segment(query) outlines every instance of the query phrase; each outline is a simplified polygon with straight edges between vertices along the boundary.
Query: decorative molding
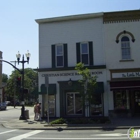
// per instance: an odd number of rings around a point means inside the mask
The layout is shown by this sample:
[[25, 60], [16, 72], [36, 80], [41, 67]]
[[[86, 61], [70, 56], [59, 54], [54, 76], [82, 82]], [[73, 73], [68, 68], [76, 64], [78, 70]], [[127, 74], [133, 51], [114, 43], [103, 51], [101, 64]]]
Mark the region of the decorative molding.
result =
[[[64, 71], [71, 70], [75, 70], [75, 67], [65, 67], [61, 68], [42, 68], [34, 69], [34, 70], [39, 72], [52, 71]], [[98, 66], [85, 66], [89, 69], [106, 69], [106, 65], [100, 65]]]
[[103, 22], [104, 24], [113, 23], [125, 22], [129, 22], [140, 21], [140, 10], [133, 10], [131, 11], [127, 11], [113, 12], [108, 12], [104, 13], [103, 18]]
[[134, 35], [130, 32], [124, 30], [124, 31], [121, 32], [117, 35], [116, 39], [116, 43], [119, 43], [119, 37], [123, 34], [127, 34], [131, 36], [132, 40], [132, 42], [136, 42], [135, 41]]

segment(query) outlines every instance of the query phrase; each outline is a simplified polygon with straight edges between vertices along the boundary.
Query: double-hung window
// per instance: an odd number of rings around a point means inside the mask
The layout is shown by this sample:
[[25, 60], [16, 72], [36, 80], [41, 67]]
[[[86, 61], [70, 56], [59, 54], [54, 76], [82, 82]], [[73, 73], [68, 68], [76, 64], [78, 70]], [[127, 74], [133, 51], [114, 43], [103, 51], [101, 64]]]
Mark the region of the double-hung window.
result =
[[128, 37], [126, 36], [124, 36], [123, 38], [122, 36], [121, 43], [122, 57], [123, 60], [127, 60], [131, 59], [130, 48], [130, 42]]
[[52, 68], [67, 67], [68, 66], [67, 51], [67, 44], [55, 44], [53, 45], [52, 46]]
[[78, 42], [80, 43], [76, 43], [76, 51], [77, 59], [77, 63], [81, 62], [85, 65], [88, 66], [92, 66], [93, 64], [93, 43], [91, 42]]
[[55, 54], [56, 52], [56, 67], [63, 67], [64, 65], [64, 53], [63, 44], [59, 44], [54, 47], [56, 47], [55, 51], [56, 50]]
[[89, 49], [88, 42], [85, 42], [80, 44], [81, 50], [80, 48], [81, 52], [81, 62], [85, 64], [85, 65], [89, 65]]

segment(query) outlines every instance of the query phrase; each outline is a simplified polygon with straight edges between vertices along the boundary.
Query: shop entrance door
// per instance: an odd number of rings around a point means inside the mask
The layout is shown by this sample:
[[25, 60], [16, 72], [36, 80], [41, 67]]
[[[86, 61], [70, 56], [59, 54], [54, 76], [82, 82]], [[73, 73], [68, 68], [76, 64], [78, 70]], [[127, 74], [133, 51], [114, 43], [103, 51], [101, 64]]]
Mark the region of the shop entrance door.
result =
[[140, 114], [140, 90], [136, 91], [135, 90], [134, 96], [134, 98], [135, 102], [134, 100], [135, 106], [135, 114]]
[[82, 115], [83, 114], [83, 110], [81, 97], [79, 93], [77, 92], [67, 92], [66, 95], [66, 114], [69, 115]]

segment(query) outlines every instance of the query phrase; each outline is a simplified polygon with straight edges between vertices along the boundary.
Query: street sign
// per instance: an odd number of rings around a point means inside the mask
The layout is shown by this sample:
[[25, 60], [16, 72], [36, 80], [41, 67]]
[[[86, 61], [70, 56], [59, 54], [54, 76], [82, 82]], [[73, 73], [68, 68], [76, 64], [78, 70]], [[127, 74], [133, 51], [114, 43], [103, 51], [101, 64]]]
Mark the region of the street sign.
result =
[[49, 78], [46, 74], [45, 76], [45, 86], [48, 87], [49, 85]]

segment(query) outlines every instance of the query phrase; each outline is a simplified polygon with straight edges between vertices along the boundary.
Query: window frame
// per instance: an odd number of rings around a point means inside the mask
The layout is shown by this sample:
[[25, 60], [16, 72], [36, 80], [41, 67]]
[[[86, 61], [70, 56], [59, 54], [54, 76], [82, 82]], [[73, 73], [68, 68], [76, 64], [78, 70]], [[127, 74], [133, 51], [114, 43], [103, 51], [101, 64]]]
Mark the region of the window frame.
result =
[[[55, 65], [57, 68], [60, 67], [64, 67], [64, 44], [56, 44], [55, 47]], [[57, 57], [58, 57], [61, 56], [63, 57], [63, 65], [62, 66], [58, 66], [57, 63]], [[57, 55], [57, 50], [59, 45], [60, 46], [62, 47], [62, 55]]]
[[[83, 55], [87, 54], [88, 56], [88, 61], [87, 59], [88, 63], [89, 64], [84, 64], [85, 66], [89, 66], [90, 65], [89, 52], [89, 42], [80, 42], [80, 59], [83, 64], [82, 58], [82, 54]], [[87, 44], [87, 53], [82, 53], [82, 44]]]
[[[121, 39], [121, 59], [124, 60], [131, 60], [131, 53], [130, 40], [128, 36], [122, 36]], [[124, 51], [128, 50], [129, 51], [129, 55], [123, 55], [123, 50], [126, 50]], [[125, 37], [129, 39], [128, 41], [122, 41], [123, 37]], [[130, 58], [125, 58], [126, 56]], [[125, 47], [123, 46], [126, 45]]]

